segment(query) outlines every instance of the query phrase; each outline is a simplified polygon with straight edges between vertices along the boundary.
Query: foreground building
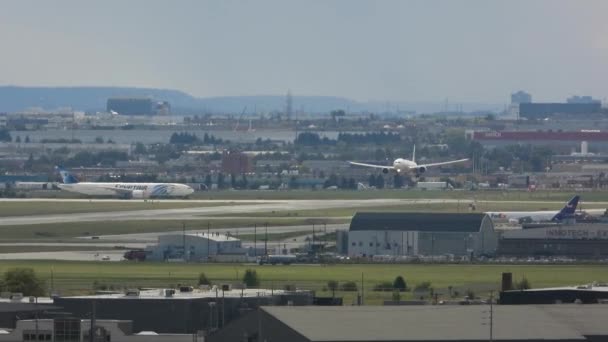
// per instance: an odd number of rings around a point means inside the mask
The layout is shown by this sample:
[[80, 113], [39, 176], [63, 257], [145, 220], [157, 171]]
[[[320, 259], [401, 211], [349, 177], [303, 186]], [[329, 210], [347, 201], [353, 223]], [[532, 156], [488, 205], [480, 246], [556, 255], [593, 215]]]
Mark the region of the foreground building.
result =
[[492, 255], [496, 252], [497, 240], [497, 235], [494, 230], [493, 223], [489, 216], [479, 213], [466, 213], [462, 214], [446, 213], [420, 213], [370, 212], [368, 213], [356, 213], [351, 222], [348, 234], [348, 255], [352, 257], [369, 257], [382, 255], [389, 256], [432, 256], [449, 254], [461, 256], [469, 256]]
[[300, 307], [264, 307], [237, 320], [208, 339], [213, 342], [243, 341], [290, 342], [351, 342], [388, 341], [392, 342], [409, 341], [543, 341], [585, 341], [596, 342], [608, 340], [608, 325], [604, 324], [608, 313], [608, 305], [549, 305], [493, 306], [493, 320], [489, 320], [491, 308], [487, 305], [471, 305], [463, 306], [447, 305], [445, 306], [414, 306]]
[[38, 319], [22, 320], [18, 321], [15, 329], [9, 330], [0, 330], [0, 342], [42, 341], [73, 342], [87, 341], [101, 342], [203, 342], [205, 337], [194, 334], [161, 334], [151, 331], [147, 331], [136, 333], [133, 332], [132, 322], [123, 320], [96, 320], [94, 324], [93, 335], [92, 340], [90, 335], [91, 331], [91, 319], [84, 320], [73, 318], [57, 318], [55, 319]]

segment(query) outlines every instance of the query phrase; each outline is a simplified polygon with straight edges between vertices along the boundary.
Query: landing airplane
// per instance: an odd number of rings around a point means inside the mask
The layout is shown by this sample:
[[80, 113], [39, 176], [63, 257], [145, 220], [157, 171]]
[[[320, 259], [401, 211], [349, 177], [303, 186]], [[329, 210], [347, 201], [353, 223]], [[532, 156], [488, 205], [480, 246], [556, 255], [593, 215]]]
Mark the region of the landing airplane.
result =
[[386, 166], [356, 162], [348, 162], [352, 165], [372, 168], [381, 169], [384, 174], [390, 173], [388, 171], [393, 171], [397, 173], [401, 173], [412, 172], [418, 177], [425, 172], [430, 167], [445, 165], [463, 162], [469, 159], [462, 159], [444, 162], [424, 164], [417, 164], [415, 160], [416, 149], [414, 144], [412, 156], [412, 160], [408, 160], [403, 158], [399, 158], [395, 160], [391, 166]]
[[570, 219], [575, 217], [576, 210], [580, 197], [578, 194], [568, 201], [562, 209], [558, 211], [539, 211], [507, 212], [509, 211], [501, 212], [486, 212], [486, 214], [495, 219], [505, 219], [509, 220], [537, 222], [544, 221], [560, 222], [565, 219]]
[[124, 183], [120, 182], [114, 183], [90, 182], [79, 182], [76, 177], [61, 167], [57, 166], [56, 168], [59, 172], [62, 178], [63, 183], [57, 185], [60, 189], [87, 195], [100, 196], [116, 196], [122, 198], [144, 199], [149, 198], [174, 197], [185, 197], [195, 192], [191, 187], [183, 184], [169, 183]]

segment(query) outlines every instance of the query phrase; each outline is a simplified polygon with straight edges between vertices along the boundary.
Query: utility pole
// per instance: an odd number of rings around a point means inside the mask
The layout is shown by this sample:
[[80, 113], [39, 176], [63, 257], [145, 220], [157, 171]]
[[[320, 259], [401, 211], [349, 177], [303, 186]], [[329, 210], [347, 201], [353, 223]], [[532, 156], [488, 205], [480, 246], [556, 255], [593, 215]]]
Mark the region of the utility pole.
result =
[[364, 305], [364, 274], [362, 271], [361, 278], [361, 305]]
[[187, 261], [186, 243], [186, 237], [185, 222], [182, 222], [183, 242], [183, 260], [186, 261]]
[[209, 262], [210, 256], [210, 222], [207, 222], [207, 262]]
[[90, 321], [89, 338], [89, 342], [94, 342], [94, 335], [96, 320], [96, 302], [94, 299], [91, 303], [92, 307], [91, 317]]
[[493, 291], [491, 291], [490, 296], [490, 332], [489, 341], [492, 342], [493, 342], [493, 295], [494, 295]]
[[257, 224], [254, 224], [254, 257], [257, 257]]
[[265, 226], [265, 237], [264, 242], [265, 256], [269, 255], [268, 254], [267, 244], [268, 240], [268, 230], [267, 232], [268, 227], [268, 223], [266, 221]]

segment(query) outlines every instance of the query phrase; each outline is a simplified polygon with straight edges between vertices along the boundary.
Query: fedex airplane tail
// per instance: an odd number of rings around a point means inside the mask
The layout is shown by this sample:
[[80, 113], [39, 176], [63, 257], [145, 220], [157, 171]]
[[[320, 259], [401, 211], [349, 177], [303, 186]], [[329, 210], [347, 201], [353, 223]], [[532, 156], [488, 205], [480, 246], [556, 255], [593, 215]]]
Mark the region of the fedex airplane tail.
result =
[[579, 201], [580, 197], [581, 196], [577, 195], [570, 199], [564, 207], [552, 218], [552, 221], [561, 221], [561, 220], [574, 217], [575, 212]]
[[73, 184], [78, 183], [78, 179], [73, 175], [66, 170], [61, 166], [56, 166], [55, 168], [57, 169], [60, 174], [62, 178], [62, 182], [65, 184]]

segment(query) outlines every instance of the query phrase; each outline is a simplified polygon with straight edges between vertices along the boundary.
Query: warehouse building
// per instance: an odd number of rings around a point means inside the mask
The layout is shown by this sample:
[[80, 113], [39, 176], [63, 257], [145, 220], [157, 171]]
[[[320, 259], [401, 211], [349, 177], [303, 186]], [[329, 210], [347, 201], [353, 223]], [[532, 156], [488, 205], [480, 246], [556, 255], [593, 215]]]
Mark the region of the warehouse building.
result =
[[306, 291], [289, 291], [273, 289], [253, 289], [235, 288], [228, 284], [222, 284], [206, 289], [194, 289], [188, 286], [180, 286], [176, 289], [130, 290], [124, 293], [115, 293], [90, 296], [60, 297], [54, 298], [54, 305], [61, 307], [73, 317], [82, 318], [90, 318], [91, 313], [94, 309], [98, 320], [127, 320], [132, 321], [132, 330], [137, 332], [142, 331], [152, 331], [165, 334], [171, 333], [192, 334], [201, 331], [215, 331], [242, 315], [263, 305], [313, 305], [313, 293]]
[[552, 225], [545, 227], [522, 229], [509, 230], [501, 233], [498, 246], [497, 254], [502, 256], [525, 257], [543, 256], [547, 257], [551, 256], [570, 257], [581, 259], [595, 259], [608, 257], [608, 224], [602, 223], [589, 223], [583, 224], [579, 223], [568, 225]]
[[54, 319], [41, 319], [19, 320], [15, 328], [11, 330], [4, 330], [0, 329], [0, 342], [35, 341], [79, 341], [112, 342], [204, 342], [204, 337], [193, 334], [159, 334], [153, 331], [148, 331], [133, 333], [132, 321], [120, 320], [95, 320], [92, 339], [90, 335], [91, 331], [91, 319], [64, 318], [56, 318]]
[[574, 102], [562, 103], [519, 103], [519, 109], [520, 117], [528, 119], [543, 119], [550, 116], [558, 114], [563, 114], [580, 118], [584, 118], [593, 114], [601, 113], [602, 110], [601, 105], [601, 101], [597, 100], [593, 101], [581, 102], [575, 99]]
[[493, 223], [489, 216], [479, 213], [410, 213], [370, 212], [368, 213], [356, 213], [351, 222], [348, 234], [348, 255], [352, 257], [369, 257], [381, 255], [392, 256], [431, 256], [451, 254], [461, 256], [467, 256], [494, 255], [497, 244], [497, 235], [494, 230]]
[[608, 284], [604, 283], [593, 283], [584, 285], [550, 288], [544, 288], [520, 290], [508, 290], [500, 292], [500, 304], [505, 304], [509, 305], [518, 304], [541, 304], [572, 303], [589, 304], [606, 303], [608, 300]]
[[492, 311], [494, 320], [490, 320], [490, 307], [486, 305], [446, 305], [444, 306], [373, 306], [313, 307], [263, 307], [259, 310], [237, 320], [208, 339], [212, 342], [227, 341], [306, 342], [353, 342], [388, 341], [393, 342], [408, 341], [527, 341], [561, 341], [565, 342], [584, 341], [596, 342], [608, 340], [608, 326], [605, 318], [608, 314], [608, 305], [558, 305], [494, 306]]
[[188, 233], [186, 234], [174, 234], [160, 235], [157, 244], [146, 248], [146, 259], [158, 261], [176, 260], [195, 261], [247, 261], [247, 249], [242, 247], [241, 240], [231, 236], [218, 233]]

